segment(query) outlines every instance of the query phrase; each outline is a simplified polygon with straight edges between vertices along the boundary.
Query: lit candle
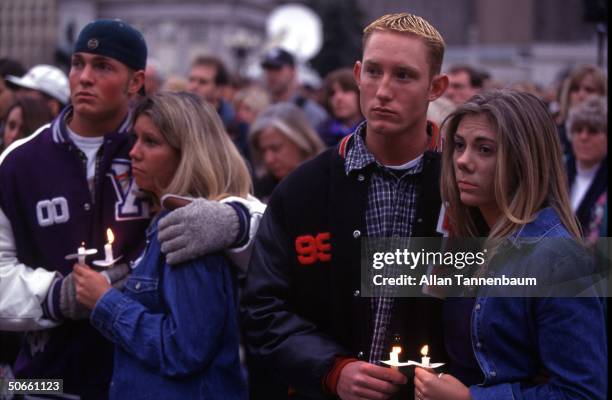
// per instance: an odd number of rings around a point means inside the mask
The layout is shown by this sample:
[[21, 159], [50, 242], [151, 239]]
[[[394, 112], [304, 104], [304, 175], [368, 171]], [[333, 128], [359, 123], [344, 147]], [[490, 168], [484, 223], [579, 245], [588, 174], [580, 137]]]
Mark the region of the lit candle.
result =
[[395, 365], [391, 366], [394, 368], [397, 368], [397, 364], [399, 363], [399, 353], [401, 353], [402, 349], [402, 348], [398, 346], [394, 346], [392, 349], [392, 351], [390, 353], [390, 362]]
[[[78, 263], [81, 264], [85, 264], [86, 250], [84, 242], [83, 241], [80, 247], [78, 247], [77, 251]], [[74, 255], [71, 256], [74, 257]]]
[[429, 366], [430, 357], [427, 357], [428, 351], [428, 345], [425, 345], [421, 350], [421, 356], [422, 354], [421, 362], [422, 366], [426, 367], [430, 367]]
[[105, 261], [109, 263], [113, 261], [114, 257], [113, 256], [112, 244], [114, 240], [114, 236], [112, 231], [109, 227], [107, 230], [107, 235], [108, 243], [104, 245], [105, 257]]

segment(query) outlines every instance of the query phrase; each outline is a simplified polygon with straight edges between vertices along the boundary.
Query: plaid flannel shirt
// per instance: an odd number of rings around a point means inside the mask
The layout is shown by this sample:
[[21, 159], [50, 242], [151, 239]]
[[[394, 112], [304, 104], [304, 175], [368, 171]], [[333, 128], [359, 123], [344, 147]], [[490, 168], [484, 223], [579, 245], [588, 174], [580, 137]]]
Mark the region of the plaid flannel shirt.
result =
[[[379, 163], [365, 145], [365, 121], [355, 131], [353, 145], [346, 154], [345, 171], [347, 175], [353, 171], [365, 172], [369, 170], [371, 174], [366, 211], [366, 228], [368, 237], [410, 237], [412, 233], [413, 222], [415, 218], [419, 189], [418, 178], [423, 169], [423, 160], [421, 155], [409, 168], [401, 170], [391, 169]], [[372, 298], [373, 322], [373, 335], [370, 349], [369, 362], [376, 363], [381, 359], [388, 344], [389, 333], [387, 332], [393, 307], [393, 286], [387, 286], [383, 291], [385, 296]]]

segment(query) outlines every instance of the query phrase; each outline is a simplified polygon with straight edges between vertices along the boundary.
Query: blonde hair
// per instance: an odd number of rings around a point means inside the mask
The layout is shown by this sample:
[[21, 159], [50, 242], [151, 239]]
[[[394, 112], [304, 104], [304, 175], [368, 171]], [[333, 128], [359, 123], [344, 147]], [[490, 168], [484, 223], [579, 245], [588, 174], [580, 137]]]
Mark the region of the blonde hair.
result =
[[188, 87], [188, 83], [186, 79], [181, 76], [175, 75], [170, 75], [166, 80], [162, 87], [162, 91], [177, 92], [186, 91]]
[[252, 86], [250, 87], [244, 88], [238, 91], [234, 97], [234, 104], [237, 106], [243, 103], [248, 107], [256, 114], [258, 114], [269, 106], [271, 101], [268, 92], [261, 88], [257, 86]]
[[570, 107], [573, 106], [570, 104], [571, 98], [571, 93], [577, 90], [581, 82], [588, 76], [592, 75], [595, 81], [597, 94], [601, 96], [606, 96], [607, 92], [607, 82], [604, 73], [596, 66], [586, 64], [577, 67], [573, 69], [569, 76], [563, 81], [560, 97], [560, 110], [558, 118], [559, 123], [563, 122], [567, 119]]
[[442, 36], [431, 24], [421, 17], [406, 13], [393, 13], [384, 15], [371, 23], [363, 31], [363, 36], [362, 43], [364, 50], [369, 37], [375, 32], [393, 32], [413, 35], [423, 40], [429, 51], [430, 70], [432, 77], [440, 73], [445, 49], [445, 43]]
[[488, 239], [498, 240], [514, 233], [523, 225], [534, 220], [537, 213], [546, 206], [552, 207], [558, 214], [564, 227], [576, 238], [581, 237], [579, 225], [571, 210], [561, 149], [555, 125], [544, 103], [532, 94], [508, 89], [487, 91], [475, 96], [452, 112], [445, 121], [445, 143], [442, 156], [441, 191], [442, 199], [448, 204], [448, 214], [455, 234], [459, 237], [472, 237], [479, 236], [476, 226], [479, 212], [477, 208], [465, 205], [461, 202], [454, 169], [454, 136], [462, 119], [469, 115], [486, 115], [492, 128], [497, 133], [497, 154], [493, 188], [496, 202], [502, 215], [490, 230]]
[[169, 145], [180, 152], [180, 161], [171, 181], [162, 192], [185, 196], [200, 197], [217, 200], [229, 196], [246, 197], [251, 191], [251, 179], [245, 163], [226, 132], [215, 108], [197, 96], [186, 92], [161, 92], [146, 98], [135, 110], [135, 119], [142, 115], [149, 117]]
[[312, 158], [324, 150], [325, 146], [324, 144], [301, 109], [292, 103], [286, 102], [281, 102], [271, 106], [259, 114], [257, 118], [250, 128], [249, 133], [249, 140], [251, 148], [251, 152], [257, 171], [260, 175], [264, 173], [258, 142], [261, 132], [265, 129], [272, 127], [276, 129], [285, 136], [301, 150], [303, 157], [303, 162]]

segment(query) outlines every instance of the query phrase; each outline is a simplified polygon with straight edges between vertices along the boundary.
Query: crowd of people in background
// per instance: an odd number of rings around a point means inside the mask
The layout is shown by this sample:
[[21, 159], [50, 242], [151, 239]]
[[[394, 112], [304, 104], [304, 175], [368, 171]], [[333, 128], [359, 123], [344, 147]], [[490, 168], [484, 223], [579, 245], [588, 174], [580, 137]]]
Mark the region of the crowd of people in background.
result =
[[[382, 395], [381, 399], [408, 388], [419, 399], [497, 398], [503, 393], [540, 397], [559, 379], [584, 378], [580, 371], [562, 371], [568, 364], [547, 341], [566, 325], [544, 324], [545, 334], [538, 343], [523, 335], [538, 319], [579, 312], [599, 329], [604, 317], [600, 302], [489, 302], [488, 319], [511, 320], [517, 337], [481, 331], [478, 334], [500, 337], [492, 352], [470, 352], [470, 314], [487, 296], [447, 303], [419, 302], [426, 323], [403, 338], [426, 336], [425, 330], [461, 326], [459, 341], [450, 343], [448, 334], [433, 338], [448, 351], [440, 353], [467, 367], [449, 371], [448, 376], [417, 368], [413, 383], [395, 372], [367, 367], [381, 358], [393, 306], [413, 314], [412, 304], [386, 302], [386, 296], [366, 307], [375, 316], [371, 341], [352, 340], [353, 316], [342, 316], [340, 294], [320, 293], [337, 283], [342, 296], [356, 289], [330, 275], [304, 276], [299, 266], [325, 262], [330, 231], [345, 233], [331, 262], [338, 266], [359, 261], [353, 240], [362, 236], [427, 236], [435, 231], [438, 218], [419, 206], [426, 203], [438, 210], [443, 199], [452, 209], [451, 217], [464, 224], [457, 231], [469, 237], [520, 234], [524, 228], [545, 236], [582, 237], [595, 248], [600, 237], [607, 237], [607, 74], [595, 65], [573, 64], [548, 88], [532, 82], [501, 82], [480, 65], [452, 64], [443, 70], [424, 53], [445, 45], [436, 30], [420, 20], [406, 34], [394, 22], [378, 21], [363, 33], [373, 61], [367, 58], [333, 71], [314, 90], [301, 86], [296, 58], [288, 49], [272, 48], [261, 54], [262, 80], [234, 76], [221, 58], [205, 53], [192, 60], [187, 76], [166, 75], [163, 60], [146, 59], [146, 47], [130, 27], [124, 35], [135, 42], [109, 51], [91, 41], [118, 22], [95, 22], [87, 25], [76, 44], [69, 75], [52, 65], [23, 66], [17, 59], [0, 58], [0, 164], [7, 158], [1, 182], [11, 182], [12, 196], [24, 196], [28, 189], [10, 179], [25, 161], [15, 150], [31, 139], [41, 149], [53, 143], [73, 143], [80, 149], [78, 159], [47, 150], [38, 168], [58, 164], [76, 170], [82, 160], [86, 178], [59, 170], [50, 181], [60, 186], [73, 178], [86, 214], [96, 206], [98, 219], [86, 223], [95, 226], [116, 214], [117, 231], [133, 235], [121, 238], [126, 257], [145, 247], [144, 262], [127, 278], [128, 272], [102, 275], [80, 264], [55, 266], [57, 270], [43, 277], [45, 289], [27, 289], [37, 299], [35, 322], [8, 328], [64, 329], [60, 334], [92, 335], [86, 350], [97, 358], [102, 352], [115, 352], [111, 397], [154, 395], [246, 399], [248, 378], [252, 398], [278, 398], [277, 390], [343, 398]], [[32, 244], [30, 261], [19, 259], [20, 240], [43, 240], [36, 224], [1, 194], [2, 221], [15, 234], [11, 248], [0, 247], [20, 269], [44, 259], [48, 263], [59, 262], [54, 250], [42, 250]], [[492, 188], [507, 184], [512, 189], [485, 200], [462, 195], [454, 175], [476, 176]], [[0, 331], [0, 367], [14, 364], [22, 340], [35, 356], [36, 338]], [[517, 345], [525, 351], [512, 355], [536, 364], [520, 365], [515, 374], [530, 379], [533, 389], [495, 386], [504, 378], [514, 385], [511, 362], [503, 363]], [[107, 108], [90, 109], [87, 73], [110, 82], [102, 93], [109, 97]], [[68, 388], [91, 398], [109, 393], [102, 378], [87, 370], [94, 389], [85, 387], [86, 381]], [[242, 264], [239, 290], [224, 253], [249, 254], [255, 241], [253, 257]], [[491, 134], [484, 139], [489, 153], [504, 152], [506, 158], [494, 160], [467, 152], [481, 145], [474, 132]], [[417, 54], [407, 69], [389, 53], [390, 43]], [[301, 229], [312, 230], [315, 258], [300, 253]], [[438, 181], [415, 183], [411, 175], [442, 170], [442, 195]], [[601, 397], [600, 377], [579, 387], [584, 396]], [[38, 225], [63, 218], [62, 202], [53, 203], [51, 217], [38, 214]], [[536, 157], [550, 176], [535, 176], [524, 157]], [[128, 193], [127, 164], [142, 192], [132, 199]], [[493, 357], [507, 376], [479, 368]], [[121, 203], [109, 201], [100, 191], [123, 191]], [[18, 361], [16, 371], [40, 377], [39, 371]], [[199, 175], [185, 172], [206, 164], [215, 173]], [[558, 370], [532, 375], [538, 361]], [[601, 332], [589, 332], [588, 340], [601, 350]], [[56, 328], [64, 318], [77, 320], [77, 328]], [[525, 183], [538, 186], [540, 202], [531, 198]], [[165, 194], [175, 194], [178, 210], [164, 203]], [[114, 188], [100, 182], [101, 173], [114, 176]], [[205, 237], [198, 246], [189, 237], [192, 228]], [[381, 133], [396, 134], [397, 144], [377, 138]], [[410, 143], [397, 139], [407, 130], [418, 140]], [[106, 144], [125, 162], [109, 161]], [[570, 347], [577, 343], [573, 334], [558, 342]], [[206, 233], [195, 226], [215, 226], [221, 233]], [[68, 339], [48, 339], [53, 346], [68, 346]], [[256, 236], [263, 207], [259, 201], [270, 205]], [[104, 239], [83, 233], [98, 248]], [[288, 388], [275, 382], [275, 375], [291, 381]], [[125, 79], [119, 83], [110, 76], [125, 70]], [[390, 16], [410, 25], [411, 15]], [[400, 198], [407, 210], [398, 212], [394, 198]], [[140, 212], [142, 220], [119, 225]], [[197, 347], [202, 335], [213, 347]], [[134, 131], [130, 141], [114, 135]], [[400, 223], [385, 221], [395, 212]], [[245, 365], [258, 365], [258, 370], [244, 371]], [[551, 233], [546, 224], [563, 226]], [[369, 192], [357, 183], [366, 180]], [[468, 206], [480, 211], [476, 218]]]
[[[327, 73], [316, 90], [302, 88], [297, 77], [296, 60], [290, 52], [281, 48], [274, 48], [264, 54], [261, 63], [263, 74], [262, 81], [249, 80], [240, 76], [233, 76], [220, 58], [212, 55], [202, 55], [194, 59], [187, 77], [163, 74], [163, 65], [159, 60], [149, 59], [145, 72], [145, 85], [148, 95], [161, 91], [186, 91], [196, 94], [214, 106], [221, 117], [227, 131], [249, 166], [255, 181], [255, 191], [266, 198], [274, 186], [262, 172], [260, 156], [252, 152], [258, 147], [255, 139], [261, 129], [251, 129], [259, 114], [277, 103], [292, 103], [305, 117], [307, 124], [293, 140], [313, 141], [310, 133], [314, 130], [325, 147], [337, 145], [343, 137], [349, 135], [363, 120], [359, 105], [359, 92], [351, 65]], [[607, 91], [607, 76], [595, 65], [580, 64], [561, 72], [559, 79], [546, 88], [532, 82], [501, 82], [481, 67], [465, 64], [454, 64], [444, 71], [449, 77], [449, 86], [443, 97], [431, 102], [428, 111], [428, 118], [439, 126], [454, 109], [483, 90], [506, 87], [534, 94], [548, 105], [548, 110], [555, 119], [568, 168], [569, 179], [575, 180], [575, 168], [571, 168], [575, 153], [574, 137], [569, 126], [570, 109], [591, 97], [600, 97], [606, 103]], [[28, 72], [18, 61], [6, 58], [0, 61], [0, 126], [1, 149], [7, 148], [14, 140], [33, 134], [39, 127], [51, 121], [68, 102], [69, 92], [67, 76], [59, 68], [49, 65], [34, 65]], [[605, 154], [596, 161], [599, 168], [598, 182], [607, 180], [607, 159]], [[297, 166], [322, 150], [317, 146], [317, 151], [304, 150], [297, 163], [291, 160], [286, 161]], [[607, 119], [607, 103], [600, 109], [602, 121]], [[601, 138], [595, 134], [594, 139], [607, 139], [607, 125]], [[604, 198], [598, 199], [594, 203], [601, 205]], [[584, 229], [590, 222], [583, 222]], [[601, 150], [607, 146], [597, 145]]]

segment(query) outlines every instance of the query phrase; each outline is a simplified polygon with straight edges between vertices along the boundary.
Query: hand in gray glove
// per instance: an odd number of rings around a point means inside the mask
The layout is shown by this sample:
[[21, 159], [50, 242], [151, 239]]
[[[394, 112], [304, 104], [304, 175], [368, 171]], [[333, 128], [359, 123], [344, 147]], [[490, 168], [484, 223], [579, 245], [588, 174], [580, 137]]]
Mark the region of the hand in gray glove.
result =
[[238, 215], [232, 206], [218, 202], [200, 198], [192, 201], [189, 205], [176, 209], [160, 220], [158, 227], [158, 238], [161, 243], [161, 250], [166, 255], [166, 259], [169, 264], [173, 265], [196, 258], [200, 256], [225, 249], [232, 245], [236, 239], [239, 229]]
[[[83, 319], [89, 318], [90, 310], [78, 302], [76, 296], [75, 286], [72, 273], [62, 279], [61, 284], [59, 302], [59, 307], [64, 318], [76, 320]], [[127, 264], [122, 263], [101, 272], [107, 279], [114, 288], [121, 289], [125, 283], [131, 272], [131, 268]]]

